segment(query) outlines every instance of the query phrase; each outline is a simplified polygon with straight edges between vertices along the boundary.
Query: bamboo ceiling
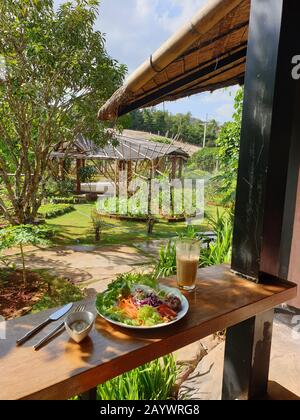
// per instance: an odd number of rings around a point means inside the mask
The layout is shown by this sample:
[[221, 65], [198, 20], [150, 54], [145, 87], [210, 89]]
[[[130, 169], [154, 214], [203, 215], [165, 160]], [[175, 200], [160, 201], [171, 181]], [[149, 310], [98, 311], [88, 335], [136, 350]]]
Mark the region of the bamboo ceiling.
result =
[[112, 120], [135, 109], [152, 106], [165, 101], [171, 101], [205, 91], [213, 91], [220, 88], [243, 83], [245, 71], [250, 7], [250, 0], [210, 0], [204, 7], [200, 9], [193, 19], [176, 33], [164, 44], [140, 67], [129, 77], [125, 83], [108, 101], [100, 110], [98, 117], [102, 120]]

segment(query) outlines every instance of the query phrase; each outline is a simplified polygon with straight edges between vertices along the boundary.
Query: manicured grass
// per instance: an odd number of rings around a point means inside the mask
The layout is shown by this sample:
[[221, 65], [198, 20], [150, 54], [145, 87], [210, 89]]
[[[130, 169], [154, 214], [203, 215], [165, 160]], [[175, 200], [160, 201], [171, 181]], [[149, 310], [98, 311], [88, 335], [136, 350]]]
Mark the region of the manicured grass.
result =
[[[108, 245], [127, 244], [148, 239], [160, 239], [173, 237], [186, 230], [186, 223], [174, 223], [160, 222], [154, 225], [154, 233], [150, 236], [147, 235], [147, 228], [145, 223], [125, 221], [121, 221], [105, 218], [104, 220], [106, 224], [101, 236], [100, 246]], [[56, 228], [58, 232], [56, 243], [60, 245], [87, 244], [95, 244], [93, 229], [91, 221], [91, 211], [95, 208], [95, 204], [82, 204], [80, 205], [75, 205], [75, 210], [71, 213], [52, 219], [47, 222], [49, 226]], [[206, 213], [212, 216], [216, 214], [217, 208], [210, 206], [206, 209]], [[210, 229], [205, 220], [203, 224], [199, 224], [196, 228], [200, 231]]]

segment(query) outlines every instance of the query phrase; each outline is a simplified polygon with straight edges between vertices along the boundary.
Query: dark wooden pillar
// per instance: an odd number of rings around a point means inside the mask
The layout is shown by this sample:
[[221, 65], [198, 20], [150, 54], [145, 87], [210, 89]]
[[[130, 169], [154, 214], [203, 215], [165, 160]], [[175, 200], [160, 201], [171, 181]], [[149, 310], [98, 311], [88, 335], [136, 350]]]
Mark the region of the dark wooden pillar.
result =
[[[294, 218], [300, 156], [300, 120], [299, 116], [300, 102], [300, 82], [292, 79], [292, 58], [300, 53], [299, 23], [300, 19], [300, 2], [296, 0], [252, 0], [245, 84], [245, 93], [238, 181], [233, 249], [232, 268], [249, 280], [263, 283], [270, 275], [287, 278], [290, 255]], [[266, 392], [267, 388], [272, 332], [273, 311], [255, 317], [228, 330], [226, 341], [223, 399], [253, 399]]]
[[227, 329], [226, 338], [225, 359], [222, 396], [223, 400], [250, 400], [258, 396], [262, 396], [266, 394], [267, 390], [269, 371], [269, 362], [271, 347], [274, 309], [261, 315], [252, 318], [231, 328]]
[[299, 164], [300, 131], [299, 122], [299, 82], [292, 79], [292, 57], [300, 52], [299, 24], [300, 20], [300, 3], [296, 0], [252, 0], [246, 77], [245, 82], [245, 94], [238, 182], [232, 268], [238, 272], [258, 280], [266, 273], [278, 276], [282, 271], [281, 266], [288, 264], [290, 251], [291, 233], [294, 218]]
[[294, 223], [293, 235], [291, 255], [290, 261], [289, 274], [289, 280], [297, 284], [298, 284], [298, 294], [297, 298], [288, 303], [292, 306], [300, 310], [300, 274], [299, 276], [300, 270], [300, 257], [299, 259], [300, 253], [300, 180], [299, 178], [298, 187], [297, 200], [296, 211], [296, 215]]

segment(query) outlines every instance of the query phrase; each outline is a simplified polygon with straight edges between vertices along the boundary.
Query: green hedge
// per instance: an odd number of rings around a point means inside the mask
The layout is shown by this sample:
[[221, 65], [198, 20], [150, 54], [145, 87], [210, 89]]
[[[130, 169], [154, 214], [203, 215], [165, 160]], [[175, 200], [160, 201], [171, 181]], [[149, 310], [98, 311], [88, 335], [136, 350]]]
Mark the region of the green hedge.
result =
[[47, 219], [49, 219], [64, 215], [65, 214], [69, 213], [75, 210], [74, 206], [73, 205], [65, 204], [47, 204], [42, 206], [39, 210], [39, 214]]
[[83, 196], [78, 197], [74, 196], [75, 197], [54, 197], [50, 198], [50, 204], [67, 204], [71, 205], [80, 204], [84, 204], [88, 203], [88, 200], [84, 198], [81, 197]]

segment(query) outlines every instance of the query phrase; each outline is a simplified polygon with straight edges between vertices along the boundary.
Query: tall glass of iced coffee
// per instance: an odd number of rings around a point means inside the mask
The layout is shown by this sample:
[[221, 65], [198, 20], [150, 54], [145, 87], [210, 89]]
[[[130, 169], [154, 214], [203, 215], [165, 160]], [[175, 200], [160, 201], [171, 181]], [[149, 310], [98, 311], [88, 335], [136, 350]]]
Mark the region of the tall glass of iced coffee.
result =
[[176, 247], [177, 261], [177, 280], [179, 288], [187, 291], [191, 291], [195, 289], [196, 284], [197, 274], [199, 264], [200, 250], [200, 242], [196, 240], [187, 239], [178, 240]]

